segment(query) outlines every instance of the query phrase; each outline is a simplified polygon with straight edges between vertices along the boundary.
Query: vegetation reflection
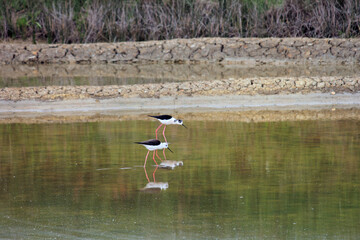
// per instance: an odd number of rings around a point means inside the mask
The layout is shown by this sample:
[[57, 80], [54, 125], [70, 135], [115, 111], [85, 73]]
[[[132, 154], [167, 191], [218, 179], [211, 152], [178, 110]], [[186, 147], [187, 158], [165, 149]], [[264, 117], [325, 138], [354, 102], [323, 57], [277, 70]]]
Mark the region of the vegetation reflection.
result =
[[125, 236], [129, 238], [140, 236], [147, 238], [161, 237], [224, 238], [252, 237], [301, 238], [354, 238], [360, 234], [358, 227], [360, 220], [360, 166], [360, 125], [358, 121], [312, 121], [256, 123], [201, 121], [188, 122], [189, 131], [173, 126], [167, 132], [167, 141], [173, 142], [174, 158], [185, 163], [183, 167], [168, 171], [148, 165], [146, 170], [159, 182], [168, 183], [169, 189], [152, 194], [140, 191], [148, 182], [144, 174], [143, 165], [145, 150], [140, 151], [134, 140], [153, 138], [157, 123], [149, 121], [122, 121], [114, 122], [58, 124], [18, 124], [0, 125], [0, 227], [5, 230], [0, 237], [7, 238], [30, 236], [36, 232], [36, 236], [47, 237], [45, 229], [72, 236], [99, 238], [99, 232], [106, 233], [103, 238]]

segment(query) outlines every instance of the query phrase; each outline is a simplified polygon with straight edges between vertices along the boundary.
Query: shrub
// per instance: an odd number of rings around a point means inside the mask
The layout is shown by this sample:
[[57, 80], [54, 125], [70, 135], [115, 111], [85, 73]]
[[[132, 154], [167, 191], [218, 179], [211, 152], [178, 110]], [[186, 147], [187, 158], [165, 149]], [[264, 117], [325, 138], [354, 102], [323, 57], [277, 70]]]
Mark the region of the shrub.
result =
[[237, 0], [138, 0], [134, 1], [124, 0], [111, 0], [107, 1], [93, 0], [42, 0], [38, 1], [24, 0], [16, 0], [10, 1], [0, 0], [0, 35], [1, 39], [20, 38], [47, 39], [49, 43], [76, 43], [130, 41], [159, 40], [178, 38], [217, 37], [354, 37], [360, 36], [360, 2], [356, 0], [319, 0], [315, 1], [305, 0]]

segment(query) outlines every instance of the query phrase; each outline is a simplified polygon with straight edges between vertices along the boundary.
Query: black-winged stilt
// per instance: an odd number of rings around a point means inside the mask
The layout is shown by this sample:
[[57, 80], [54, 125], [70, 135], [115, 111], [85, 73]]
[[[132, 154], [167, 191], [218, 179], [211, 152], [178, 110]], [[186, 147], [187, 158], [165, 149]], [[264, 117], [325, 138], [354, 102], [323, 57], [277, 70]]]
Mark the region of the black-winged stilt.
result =
[[164, 127], [163, 134], [165, 142], [167, 142], [165, 135], [165, 133], [166, 125], [181, 125], [187, 128], [183, 123], [183, 121], [179, 119], [179, 120], [169, 115], [165, 115], [153, 116], [149, 115], [149, 117], [152, 117], [156, 119], [161, 122], [160, 126], [156, 129], [156, 139], [158, 139], [157, 137], [157, 133], [159, 129], [160, 129], [162, 125], [165, 125]]
[[148, 156], [150, 151], [154, 151], [153, 155], [153, 159], [157, 166], [159, 166], [158, 165], [155, 159], [155, 154], [156, 152], [156, 156], [161, 160], [157, 154], [157, 150], [165, 149], [169, 149], [172, 153], [172, 150], [168, 147], [168, 143], [166, 142], [163, 143], [156, 139], [151, 139], [146, 141], [140, 142], [134, 142], [141, 145], [142, 145], [148, 149], [148, 152], [145, 159], [144, 168], [146, 167], [146, 164]]

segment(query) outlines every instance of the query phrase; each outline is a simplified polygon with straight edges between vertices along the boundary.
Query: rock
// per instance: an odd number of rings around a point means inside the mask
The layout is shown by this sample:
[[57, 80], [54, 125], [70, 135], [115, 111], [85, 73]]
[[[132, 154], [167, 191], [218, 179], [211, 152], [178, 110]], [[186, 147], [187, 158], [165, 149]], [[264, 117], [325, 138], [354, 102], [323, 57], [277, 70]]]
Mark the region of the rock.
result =
[[256, 50], [254, 49], [250, 50], [248, 49], [246, 50], [248, 54], [250, 57], [254, 57], [258, 58], [265, 55], [265, 53], [269, 50], [265, 48], [261, 48], [257, 49]]
[[279, 59], [283, 56], [278, 52], [277, 48], [269, 48], [264, 54], [267, 58], [274, 59]]
[[325, 83], [323, 82], [319, 82], [317, 85], [317, 87], [321, 89], [325, 87]]
[[352, 41], [344, 41], [340, 43], [339, 46], [340, 47], [350, 49], [355, 47], [355, 43]]
[[178, 61], [184, 61], [189, 60], [192, 53], [192, 50], [185, 45], [186, 46], [182, 46], [181, 45], [174, 47], [171, 52], [172, 56], [173, 56], [173, 60]]
[[127, 43], [129, 44], [117, 44], [115, 49], [114, 50], [114, 56], [109, 60], [110, 62], [125, 61], [130, 61], [134, 59], [138, 56], [139, 52], [139, 50], [133, 45], [135, 44], [131, 44]]
[[330, 52], [331, 52], [332, 55], [338, 58], [345, 59], [350, 58], [355, 56], [356, 51], [353, 49], [349, 49], [338, 47], [333, 47]]
[[165, 53], [162, 52], [162, 46], [160, 45], [153, 45], [155, 46], [145, 47], [139, 48], [139, 52], [138, 59], [142, 60], [146, 60], [150, 61], [155, 60], [162, 60]]
[[314, 56], [319, 57], [323, 56], [326, 53], [330, 50], [332, 46], [326, 42], [318, 42], [318, 41], [312, 46], [314, 47], [309, 48], [312, 54], [311, 54], [314, 58]]
[[226, 44], [224, 45], [223, 52], [226, 56], [230, 57], [234, 58], [233, 57], [237, 56], [237, 54], [238, 50], [242, 48], [243, 47], [243, 43], [241, 42], [237, 43]]
[[297, 87], [301, 88], [305, 87], [306, 83], [304, 80], [297, 80], [299, 81], [295, 81], [296, 88]]
[[[254, 53], [258, 50], [262, 48], [261, 47], [260, 44], [252, 43], [247, 43], [249, 44], [245, 44], [243, 47], [244, 50], [248, 53]], [[264, 48], [264, 52], [266, 51]]]
[[266, 39], [260, 43], [260, 46], [264, 48], [274, 48], [279, 44], [280, 40], [279, 38], [268, 38]]
[[55, 47], [50, 47], [42, 49], [42, 50], [38, 55], [38, 59], [40, 63], [54, 63], [60, 58], [64, 58], [68, 51], [66, 48], [58, 46], [53, 46]]
[[278, 47], [278, 52], [287, 58], [291, 59], [298, 58], [299, 54], [300, 56], [300, 51], [297, 49], [293, 47], [289, 47], [285, 45], [282, 45], [282, 42]]

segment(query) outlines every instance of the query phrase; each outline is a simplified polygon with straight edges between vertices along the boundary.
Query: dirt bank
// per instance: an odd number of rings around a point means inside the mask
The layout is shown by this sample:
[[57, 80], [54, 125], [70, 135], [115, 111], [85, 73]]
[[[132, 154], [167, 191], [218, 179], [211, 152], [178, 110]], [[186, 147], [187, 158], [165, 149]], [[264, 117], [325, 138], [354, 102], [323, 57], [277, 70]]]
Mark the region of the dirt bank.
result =
[[[22, 122], [24, 118], [30, 121], [90, 121], [118, 119], [120, 116], [139, 115], [149, 112], [197, 113], [211, 110], [220, 111], [226, 110], [237, 111], [255, 111], [265, 110], [278, 111], [274, 106], [279, 107], [281, 111], [304, 111], [308, 109], [319, 111], [343, 108], [360, 108], [360, 79], [359, 75], [360, 39], [309, 39], [301, 38], [279, 39], [215, 39], [183, 39], [164, 41], [134, 43], [54, 45], [0, 44], [0, 63], [4, 64], [0, 69], [3, 86], [0, 90], [0, 100], [1, 122]], [[88, 84], [64, 84], [57, 82], [55, 77], [75, 78], [82, 76], [91, 79], [96, 77], [101, 78], [100, 82], [95, 81]], [[52, 78], [56, 82], [46, 82], [27, 87], [28, 78], [41, 79]], [[145, 81], [127, 84], [118, 79], [139, 78]], [[104, 84], [103, 79], [108, 77], [116, 79], [112, 84]], [[25, 76], [25, 84], [21, 81], [17, 85], [10, 82], [17, 81]], [[57, 63], [75, 63], [66, 66]], [[312, 119], [308, 113], [303, 119]], [[179, 62], [190, 62], [190, 64], [176, 64]], [[264, 119], [272, 120], [263, 113]], [[353, 110], [349, 116], [359, 112]], [[272, 119], [281, 119], [280, 115]], [[106, 63], [100, 65], [91, 63]], [[248, 118], [257, 121], [254, 117]], [[328, 67], [325, 71], [323, 65]], [[291, 117], [283, 119], [295, 119]]]
[[31, 44], [0, 44], [0, 64], [69, 63], [110, 63], [133, 62], [173, 62], [171, 63], [192, 61], [201, 62], [238, 62], [244, 64], [260, 64], [264, 63], [275, 64], [318, 63], [360, 63], [360, 39], [322, 39], [300, 38], [198, 38], [196, 39], [180, 39], [161, 41], [135, 42], [106, 43], [86, 44], [39, 44], [35, 45]]
[[[353, 120], [360, 121], [360, 109], [355, 108], [345, 109], [339, 109], [334, 108], [330, 109], [310, 110], [258, 110], [236, 111], [230, 111], [226, 112], [222, 111], [204, 112], [178, 112], [174, 113], [178, 118], [185, 119], [188, 121], [230, 121], [253, 122], [266, 122], [289, 121], [321, 120]], [[0, 118], [0, 124], [19, 123], [33, 124], [52, 123], [64, 123], [87, 122], [121, 121], [132, 120], [149, 120], [147, 115], [143, 114], [136, 114], [130, 112], [126, 114], [110, 114], [76, 115], [53, 115], [49, 114], [45, 115], [30, 116], [16, 116], [5, 118]]]
[[[294, 121], [323, 120], [353, 120], [360, 121], [360, 110], [355, 108], [353, 109], [334, 109], [312, 110], [301, 110], [281, 111], [265, 110], [233, 112], [210, 112], [202, 113], [204, 112], [186, 113], [176, 113], [178, 118], [186, 119], [188, 121], [219, 121], [262, 122]], [[52, 123], [64, 123], [87, 122], [93, 122], [139, 120], [139, 119], [148, 120], [148, 116], [143, 114], [137, 115], [126, 115], [97, 114], [89, 116], [80, 116], [76, 115], [62, 116], [57, 116], [51, 115], [32, 117], [33, 118], [24, 117], [0, 118], [0, 124], [19, 123], [33, 124]]]
[[[218, 112], [217, 120], [233, 119], [235, 121], [269, 121], [292, 120], [339, 119], [359, 119], [360, 93], [350, 94], [346, 93], [333, 95], [328, 93], [312, 93], [307, 95], [299, 94], [290, 94], [270, 95], [266, 96], [258, 95], [253, 96], [243, 95], [208, 96], [197, 96], [189, 97], [185, 96], [153, 98], [152, 99], [142, 98], [118, 98], [97, 100], [93, 99], [81, 99], [46, 102], [42, 101], [28, 100], [15, 102], [11, 101], [0, 101], [0, 122], [4, 123], [27, 122], [66, 122], [89, 121], [112, 121], [124, 119], [134, 119], [140, 115], [164, 113], [179, 115], [185, 115], [188, 117], [197, 115], [210, 116]], [[243, 114], [235, 114], [236, 117], [230, 118], [234, 112], [246, 112]], [[256, 114], [261, 111], [260, 115]]]
[[337, 76], [333, 77], [296, 77], [290, 78], [284, 77], [266, 78], [268, 77], [235, 79], [231, 78], [227, 79], [208, 81], [200, 81], [174, 82], [154, 84], [121, 85], [99, 86], [50, 86], [28, 87], [13, 87], [0, 89], [0, 99], [5, 100], [17, 101], [22, 100], [41, 100], [46, 101], [53, 100], [76, 99], [94, 98], [98, 99], [111, 98], [157, 98], [169, 96], [173, 97], [180, 96], [210, 96], [233, 95], [254, 95], [259, 94], [264, 95], [298, 93], [325, 92], [337, 93], [346, 92], [350, 92], [354, 93], [360, 91], [360, 77], [346, 77]]
[[[40, 44], [36, 45], [26, 44], [0, 44], [0, 62], [9, 65], [0, 69], [3, 80], [24, 74], [29, 78], [44, 78], [54, 76], [77, 77], [80, 71], [87, 72], [87, 77], [96, 76], [112, 76], [117, 79], [126, 77], [180, 80], [182, 82], [171, 82], [149, 83], [130, 85], [115, 81], [105, 86], [93, 86], [101, 84], [94, 84], [75, 86], [48, 84], [44, 86], [21, 87], [27, 83], [19, 82], [20, 87], [13, 87], [7, 82], [3, 83], [6, 87], [0, 88], [0, 99], [15, 101], [32, 99], [45, 101], [52, 100], [95, 98], [99, 99], [108, 98], [129, 98], [133, 97], [148, 98], [156, 98], [170, 96], [203, 96], [273, 94], [304, 93], [317, 92], [359, 92], [360, 79], [358, 70], [351, 70], [349, 66], [358, 69], [360, 56], [360, 39], [350, 39], [268, 38], [262, 39], [254, 38], [201, 38], [197, 39], [178, 39], [167, 41], [135, 42], [57, 45]], [[74, 71], [65, 70], [57, 65], [32, 65], [24, 68], [24, 63], [120, 63], [118, 64], [109, 64], [108, 68], [88, 67], [96, 64], [85, 65], [74, 64]], [[319, 68], [310, 68], [316, 63], [324, 63], [331, 64], [346, 63], [347, 68], [335, 67], [331, 74], [319, 74]], [[135, 65], [126, 63], [133, 62], [195, 62], [200, 62], [204, 64], [141, 64]], [[285, 66], [300, 62], [307, 64], [297, 65], [301, 69], [295, 74]], [[221, 62], [225, 68], [217, 72], [217, 67], [203, 67], [211, 62]], [[266, 67], [281, 65], [279, 71], [267, 71]], [[251, 70], [251, 65], [265, 64], [265, 67]], [[243, 69], [231, 66], [243, 65], [248, 67]]]

